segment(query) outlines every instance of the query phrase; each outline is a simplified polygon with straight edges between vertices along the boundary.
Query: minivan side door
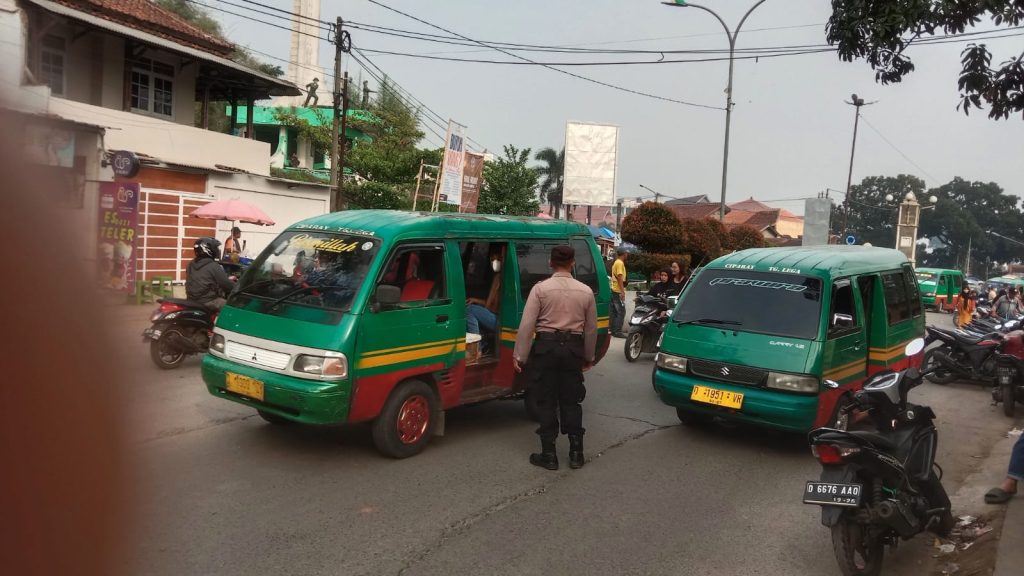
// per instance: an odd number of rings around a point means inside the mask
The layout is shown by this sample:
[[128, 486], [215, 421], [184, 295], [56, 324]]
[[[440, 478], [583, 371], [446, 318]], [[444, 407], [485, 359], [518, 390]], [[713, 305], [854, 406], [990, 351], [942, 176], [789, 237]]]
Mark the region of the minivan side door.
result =
[[867, 345], [864, 313], [860, 293], [851, 278], [842, 278], [834, 281], [832, 285], [827, 326], [825, 351], [823, 361], [823, 374], [825, 378], [846, 385], [856, 383], [865, 376], [867, 369]]
[[[440, 373], [451, 367], [460, 342], [464, 350], [465, 328], [465, 315], [456, 311], [455, 301], [463, 310], [464, 293], [461, 271], [453, 275], [451, 257], [443, 242], [427, 242], [403, 243], [393, 248], [374, 284], [374, 293], [367, 309], [360, 319], [357, 338], [355, 367], [356, 385], [349, 421], [367, 420], [376, 417], [394, 386], [406, 379], [420, 375]], [[381, 304], [378, 299], [382, 285], [399, 294], [397, 303]], [[452, 398], [458, 399], [458, 391], [447, 390], [442, 385], [438, 396], [444, 407], [449, 407]]]

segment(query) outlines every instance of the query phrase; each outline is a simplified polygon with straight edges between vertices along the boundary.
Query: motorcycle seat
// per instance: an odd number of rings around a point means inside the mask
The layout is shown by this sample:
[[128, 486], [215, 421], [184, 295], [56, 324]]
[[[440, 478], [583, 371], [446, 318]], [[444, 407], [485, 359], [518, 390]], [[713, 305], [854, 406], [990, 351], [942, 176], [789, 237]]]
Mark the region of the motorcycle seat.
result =
[[883, 451], [887, 451], [891, 452], [897, 450], [897, 446], [893, 441], [886, 437], [877, 433], [868, 431], [849, 431], [848, 434], [855, 436], [877, 448]]
[[981, 342], [987, 339], [997, 339], [1000, 335], [996, 331], [991, 333], [982, 335], [972, 334], [956, 333], [955, 335], [958, 342], [965, 345], [972, 346], [977, 345]]
[[185, 299], [175, 298], [163, 298], [158, 302], [164, 302], [179, 305], [184, 307], [206, 311], [208, 311], [206, 305], [200, 302]]

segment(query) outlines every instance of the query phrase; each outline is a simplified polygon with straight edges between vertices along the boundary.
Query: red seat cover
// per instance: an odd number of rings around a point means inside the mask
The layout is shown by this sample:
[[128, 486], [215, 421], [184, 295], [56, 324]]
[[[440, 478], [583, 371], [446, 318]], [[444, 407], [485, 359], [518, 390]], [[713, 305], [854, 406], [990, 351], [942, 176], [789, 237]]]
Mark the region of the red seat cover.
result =
[[405, 302], [410, 301], [416, 301], [427, 300], [435, 284], [435, 281], [427, 280], [415, 279], [409, 281], [404, 285], [401, 296], [401, 301]]

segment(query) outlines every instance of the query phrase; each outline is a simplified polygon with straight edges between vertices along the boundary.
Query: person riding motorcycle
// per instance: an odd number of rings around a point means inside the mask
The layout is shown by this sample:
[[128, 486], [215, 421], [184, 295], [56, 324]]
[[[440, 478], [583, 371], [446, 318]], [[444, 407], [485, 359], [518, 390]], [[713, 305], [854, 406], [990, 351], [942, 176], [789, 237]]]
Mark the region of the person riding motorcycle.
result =
[[209, 237], [200, 237], [194, 243], [195, 257], [188, 267], [185, 285], [187, 299], [204, 304], [210, 310], [215, 312], [220, 310], [226, 302], [225, 295], [231, 292], [235, 285], [218, 262], [220, 258], [220, 243], [217, 239]]

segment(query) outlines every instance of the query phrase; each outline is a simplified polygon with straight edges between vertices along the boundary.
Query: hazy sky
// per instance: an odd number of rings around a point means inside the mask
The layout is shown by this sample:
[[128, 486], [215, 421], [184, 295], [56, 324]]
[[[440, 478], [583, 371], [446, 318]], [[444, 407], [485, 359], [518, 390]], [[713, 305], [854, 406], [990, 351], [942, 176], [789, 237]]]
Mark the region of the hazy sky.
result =
[[[876, 85], [873, 72], [865, 62], [843, 63], [833, 52], [735, 62], [728, 203], [751, 197], [802, 214], [803, 202], [788, 199], [811, 197], [827, 188], [845, 190], [854, 117], [853, 107], [843, 103], [854, 93], [876, 104], [863, 108], [853, 172], [854, 183], [867, 176], [907, 173], [922, 177], [929, 187], [943, 184], [955, 177], [999, 183], [1008, 193], [1024, 197], [1024, 124], [1019, 117], [995, 122], [976, 110], [968, 117], [958, 110], [956, 84], [962, 43], [914, 47], [909, 52], [917, 68], [901, 85]], [[434, 61], [367, 53], [373, 61], [429, 107], [468, 126], [468, 135], [495, 153], [505, 144], [534, 148], [562, 146], [567, 119], [620, 125], [618, 197], [629, 199], [648, 194], [639, 183], [670, 196], [706, 194], [715, 202], [720, 194], [724, 111], [691, 107], [620, 92], [537, 67]], [[545, 1], [389, 0], [384, 3], [476, 40], [605, 48], [676, 50], [728, 48], [720, 23], [702, 10], [665, 7], [657, 0], [549, 0]], [[564, 68], [580, 75], [666, 97], [724, 108], [727, 61], [695, 63]], [[830, 3], [820, 0], [768, 0], [749, 17], [739, 37], [737, 48], [824, 44]], [[493, 50], [429, 43], [352, 29], [353, 45], [362, 48], [500, 60], [510, 58]], [[332, 21], [339, 15], [348, 21], [440, 34], [444, 33], [362, 0], [324, 0], [320, 18]], [[289, 32], [214, 11], [234, 42], [283, 58], [288, 58]], [[703, 0], [733, 26], [754, 1]], [[1024, 35], [987, 41], [997, 63], [1021, 51]], [[582, 56], [578, 60], [639, 60], [647, 57], [611, 54]], [[554, 53], [522, 53], [533, 60], [564, 61], [572, 56]], [[323, 41], [320, 63], [330, 70], [334, 48]], [[265, 4], [291, 9], [291, 0], [260, 0]], [[350, 74], [358, 77], [361, 69], [354, 61], [345, 60]], [[246, 11], [212, 0], [204, 2], [236, 12]], [[254, 15], [287, 26], [285, 21]]]

